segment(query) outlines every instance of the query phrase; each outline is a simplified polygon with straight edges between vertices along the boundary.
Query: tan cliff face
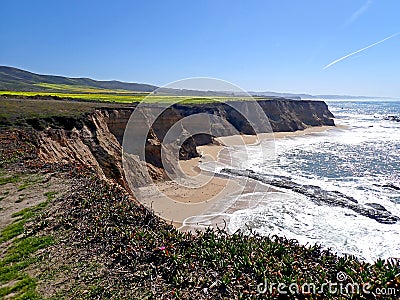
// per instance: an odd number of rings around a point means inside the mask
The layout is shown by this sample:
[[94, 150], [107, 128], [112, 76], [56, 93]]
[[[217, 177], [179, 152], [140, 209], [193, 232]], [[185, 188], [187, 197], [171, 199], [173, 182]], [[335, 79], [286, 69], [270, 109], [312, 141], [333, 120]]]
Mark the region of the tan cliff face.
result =
[[330, 126], [334, 126], [333, 115], [329, 110], [327, 104], [322, 101], [310, 101], [301, 100], [303, 101], [291, 100], [284, 101], [278, 100], [271, 101], [263, 101], [259, 102], [261, 106], [267, 114], [269, 121], [274, 132], [293, 131], [300, 130], [314, 126], [321, 126], [325, 125]]
[[45, 129], [38, 132], [39, 156], [45, 161], [54, 163], [59, 162], [71, 164], [81, 163], [94, 169], [99, 176], [104, 179], [111, 179], [123, 186], [121, 158], [121, 146], [115, 135], [110, 132], [107, 122], [109, 116], [107, 112], [103, 111], [96, 111], [94, 114], [87, 116], [88, 119], [84, 121], [83, 127], [77, 128], [75, 127], [70, 130], [62, 128], [52, 128], [51, 124]]
[[[110, 108], [98, 109], [94, 112], [74, 121], [69, 118], [65, 120], [65, 125], [62, 119], [57, 119], [57, 126], [50, 120], [40, 120], [40, 128], [36, 128], [37, 132], [40, 157], [47, 162], [60, 162], [72, 164], [80, 163], [92, 168], [103, 178], [119, 184], [126, 187], [122, 165], [122, 144], [126, 125], [134, 109], [135, 108]], [[223, 104], [216, 103], [200, 105], [176, 105], [163, 112], [152, 125], [147, 137], [145, 148], [145, 162], [138, 159], [132, 163], [146, 165], [153, 180], [167, 180], [161, 160], [161, 149], [163, 140], [168, 130], [177, 122], [185, 117], [202, 113], [220, 116], [219, 123], [214, 126], [213, 136], [222, 136], [231, 135], [238, 132], [248, 134], [253, 133], [249, 123], [233, 109]], [[268, 117], [270, 125], [273, 131], [294, 131], [313, 126], [334, 125], [333, 117], [324, 101], [307, 101], [285, 100], [273, 100], [259, 101], [260, 105]], [[205, 134], [199, 134], [187, 139], [179, 150], [179, 158], [184, 160], [199, 156], [195, 147], [213, 142], [212, 136]], [[150, 179], [143, 177], [135, 180], [145, 183]], [[237, 105], [247, 106], [246, 102]], [[34, 127], [35, 122], [31, 121]], [[195, 117], [192, 122], [196, 122]]]

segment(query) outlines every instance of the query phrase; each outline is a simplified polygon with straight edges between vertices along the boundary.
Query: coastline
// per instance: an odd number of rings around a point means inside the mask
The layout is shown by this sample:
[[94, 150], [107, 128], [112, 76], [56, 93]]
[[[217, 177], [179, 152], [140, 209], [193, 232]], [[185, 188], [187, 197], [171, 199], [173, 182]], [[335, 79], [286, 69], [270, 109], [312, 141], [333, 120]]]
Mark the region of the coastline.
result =
[[183, 186], [176, 182], [170, 181], [159, 182], [154, 185], [142, 189], [143, 193], [141, 198], [145, 199], [145, 204], [152, 207], [156, 213], [162, 214], [165, 219], [179, 229], [186, 230], [184, 223], [186, 219], [204, 214], [216, 207], [228, 209], [232, 211], [243, 208], [244, 204], [235, 203], [236, 196], [257, 191], [266, 193], [271, 192], [278, 193], [282, 192], [253, 180], [226, 176], [205, 171], [200, 168], [200, 164], [212, 161], [216, 161], [222, 150], [230, 146], [247, 145], [256, 145], [265, 140], [271, 140], [304, 136], [320, 133], [335, 129], [345, 129], [345, 126], [319, 126], [293, 132], [284, 132], [270, 133], [255, 135], [237, 135], [215, 138], [218, 144], [205, 145], [196, 147], [198, 151], [202, 156], [188, 160], [180, 160], [180, 166], [185, 175], [194, 182], [196, 187], [189, 187]]
[[[179, 200], [188, 202], [181, 206], [182, 210], [199, 217], [185, 219], [184, 224], [175, 221], [178, 214], [183, 214], [177, 208], [159, 200], [170, 212], [175, 228], [140, 205], [121, 188], [104, 180], [100, 175], [79, 164], [80, 158], [90, 158], [93, 163], [106, 161], [108, 166], [102, 165], [105, 172], [118, 164], [106, 152], [118, 147], [117, 139], [107, 131], [106, 118], [96, 120], [96, 144], [89, 144], [83, 135], [70, 139], [69, 131], [56, 130], [61, 136], [51, 135], [52, 131], [37, 131], [37, 135], [28, 135], [29, 130], [17, 129], [3, 132], [2, 144], [11, 156], [16, 149], [23, 155], [7, 164], [5, 170], [12, 172], [3, 174], [3, 179], [13, 181], [3, 185], [11, 193], [2, 195], [2, 204], [34, 205], [28, 197], [32, 191], [44, 201], [38, 212], [33, 206], [32, 216], [25, 218], [25, 209], [18, 213], [23, 218], [16, 218], [15, 222], [28, 224], [5, 242], [2, 251], [5, 263], [17, 253], [26, 253], [25, 245], [39, 242], [41, 247], [37, 253], [28, 253], [32, 257], [47, 257], [42, 266], [35, 263], [26, 268], [34, 281], [38, 274], [43, 274], [50, 281], [37, 279], [37, 290], [45, 296], [60, 295], [93, 295], [76, 275], [90, 273], [84, 282], [95, 286], [94, 295], [108, 297], [111, 293], [126, 298], [140, 298], [144, 292], [126, 288], [140, 286], [145, 291], [156, 291], [155, 298], [164, 298], [167, 291], [176, 291], [178, 286], [181, 298], [192, 298], [198, 294], [200, 298], [219, 298], [222, 287], [229, 291], [250, 291], [260, 283], [261, 265], [270, 266], [269, 273], [276, 282], [272, 274], [280, 274], [282, 266], [295, 259], [296, 269], [293, 275], [308, 282], [327, 282], [337, 275], [336, 262], [349, 253], [352, 258], [345, 265], [357, 269], [365, 266], [365, 259], [371, 262], [377, 258], [399, 257], [396, 239], [400, 231], [398, 225], [381, 225], [374, 221], [364, 222], [362, 216], [344, 213], [329, 206], [320, 206], [321, 210], [311, 204], [306, 206], [297, 196], [290, 199], [290, 192], [268, 189], [267, 185], [259, 184], [260, 191], [254, 192], [254, 181], [218, 175], [201, 190], [210, 197], [224, 187], [226, 181], [230, 179], [232, 189], [228, 188], [213, 200], [214, 205], [221, 205], [230, 200], [229, 195], [246, 184], [248, 190], [240, 189], [242, 197], [217, 217], [208, 215], [201, 208], [207, 209], [204, 203], [191, 203], [201, 192], [186, 188], [191, 193]], [[275, 134], [274, 138], [289, 137], [283, 140], [276, 140], [276, 145], [287, 146], [291, 144], [313, 143], [320, 139], [340, 139], [340, 135], [354, 130], [335, 130], [329, 133], [320, 133], [323, 127], [299, 132]], [[393, 274], [397, 274], [397, 267], [388, 259], [388, 267], [382, 271], [382, 259], [363, 277], [370, 283], [373, 277], [386, 287], [397, 279]], [[179, 161], [191, 176], [201, 173], [198, 162], [215, 157], [226, 148], [216, 145], [198, 147], [204, 156], [190, 161]], [[47, 150], [56, 149], [54, 156], [63, 154], [59, 163], [49, 165], [49, 156], [37, 156], [45, 143]], [[224, 286], [216, 286], [204, 296], [203, 287], [228, 278], [239, 278]], [[51, 182], [40, 180], [43, 174], [66, 184], [71, 180], [71, 187], [48, 186]], [[234, 156], [245, 163], [245, 147], [237, 147]], [[260, 218], [253, 218], [258, 212], [245, 207], [250, 204], [260, 205]], [[214, 225], [214, 230], [202, 232], [199, 223]], [[311, 267], [316, 259], [324, 262], [314, 271]], [[69, 152], [74, 163], [62, 163]], [[257, 230], [257, 224], [264, 231], [252, 231], [261, 235], [254, 237], [248, 230]], [[171, 282], [171, 273], [185, 282]], [[25, 276], [25, 269], [18, 270], [13, 276]], [[169, 185], [171, 192], [183, 197], [174, 186]], [[249, 135], [247, 143], [253, 144], [258, 140]], [[60, 278], [67, 283], [66, 289], [58, 284]], [[176, 269], [170, 270], [171, 258], [175, 261]], [[239, 297], [233, 292], [224, 295], [229, 298]], [[19, 282], [11, 279], [9, 285], [20, 286]], [[27, 173], [34, 180], [26, 180], [22, 173]], [[249, 261], [261, 262], [249, 268]], [[72, 272], [63, 272], [59, 266], [64, 266]], [[24, 262], [26, 255], [19, 255], [19, 261]], [[305, 135], [308, 137], [290, 138], [294, 135]], [[297, 157], [290, 161], [297, 166]], [[76, 261], [88, 262], [77, 266]], [[325, 159], [320, 164], [329, 166]], [[61, 289], [53, 290], [54, 284]], [[19, 191], [21, 185], [27, 189]], [[392, 211], [393, 207], [383, 205]], [[395, 228], [388, 232], [388, 226]], [[249, 151], [258, 147], [250, 146]]]

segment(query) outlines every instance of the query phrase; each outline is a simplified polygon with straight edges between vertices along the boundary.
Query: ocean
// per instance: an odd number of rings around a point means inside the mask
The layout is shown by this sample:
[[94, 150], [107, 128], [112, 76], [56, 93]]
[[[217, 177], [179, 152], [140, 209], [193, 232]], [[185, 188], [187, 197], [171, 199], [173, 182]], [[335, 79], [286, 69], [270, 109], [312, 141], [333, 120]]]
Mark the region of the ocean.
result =
[[[319, 186], [323, 192], [338, 192], [361, 205], [372, 203], [381, 205], [393, 216], [400, 217], [400, 122], [384, 119], [389, 115], [400, 116], [400, 101], [369, 100], [327, 101], [330, 110], [335, 116], [335, 122], [338, 128], [304, 136], [281, 138], [275, 140], [275, 154], [273, 160], [258, 159], [254, 156], [246, 161], [245, 169], [249, 170], [255, 174], [272, 174], [272, 178], [282, 178], [291, 183], [303, 186]], [[230, 214], [228, 228], [231, 233], [240, 230], [251, 230], [262, 235], [278, 235], [297, 240], [302, 244], [311, 245], [317, 243], [341, 255], [353, 255], [370, 262], [380, 258], [400, 257], [400, 221], [393, 224], [384, 224], [346, 207], [318, 203], [306, 195], [287, 190], [283, 192], [271, 192], [254, 194], [260, 201], [252, 207], [237, 210]], [[243, 149], [237, 147], [229, 152], [234, 161], [243, 161]]]

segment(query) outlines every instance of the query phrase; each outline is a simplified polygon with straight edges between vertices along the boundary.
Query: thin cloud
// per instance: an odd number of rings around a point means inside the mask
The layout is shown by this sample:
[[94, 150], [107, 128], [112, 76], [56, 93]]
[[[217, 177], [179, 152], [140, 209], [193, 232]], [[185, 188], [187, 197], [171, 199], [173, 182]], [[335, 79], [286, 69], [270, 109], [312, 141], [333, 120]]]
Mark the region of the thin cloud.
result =
[[346, 55], [336, 60], [335, 60], [324, 67], [322, 68], [325, 69], [326, 69], [339, 62], [349, 57], [366, 50], [370, 48], [386, 41], [400, 34], [400, 32], [399, 32], [392, 35], [370, 45], [361, 49]]
[[367, 0], [360, 8], [355, 11], [346, 23], [347, 26], [355, 21], [363, 14], [368, 10], [371, 5], [373, 1], [371, 0]]

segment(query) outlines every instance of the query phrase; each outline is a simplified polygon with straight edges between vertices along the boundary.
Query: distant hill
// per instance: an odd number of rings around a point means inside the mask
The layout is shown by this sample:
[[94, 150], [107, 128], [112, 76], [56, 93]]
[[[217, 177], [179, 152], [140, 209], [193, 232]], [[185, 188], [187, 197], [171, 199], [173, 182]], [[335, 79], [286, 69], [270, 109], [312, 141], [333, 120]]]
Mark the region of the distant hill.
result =
[[312, 99], [313, 95], [303, 94], [284, 93], [272, 92], [268, 92], [270, 91], [266, 92], [248, 92], [250, 95], [255, 96], [265, 97], [280, 98], [292, 99], [296, 100], [305, 99]]
[[43, 75], [33, 73], [23, 70], [6, 66], [0, 66], [0, 90], [23, 91], [52, 91], [56, 90], [59, 91], [65, 89], [68, 91], [77, 91], [79, 89], [85, 89], [93, 90], [97, 89], [112, 90], [122, 90], [136, 92], [151, 92], [158, 88], [152, 85], [137, 83], [129, 83], [117, 81], [99, 81], [87, 78], [70, 78], [61, 76]]
[[[42, 92], [73, 93], [81, 94], [84, 93], [98, 93], [102, 94], [107, 93], [113, 94], [120, 93], [147, 93], [155, 91], [158, 87], [153, 85], [138, 83], [128, 83], [114, 80], [110, 81], [100, 81], [87, 78], [72, 78], [60, 76], [46, 75], [37, 74], [16, 68], [5, 66], [0, 66], [0, 91]], [[272, 92], [270, 91], [241, 93], [226, 91], [209, 91], [163, 88], [157, 91], [158, 94], [163, 93], [171, 95], [200, 96], [204, 97], [213, 96], [246, 96], [249, 94], [253, 96], [272, 98], [283, 98], [299, 100], [302, 99], [323, 99], [327, 100], [334, 99], [374, 99], [383, 97], [354, 96], [340, 95], [316, 95]]]
[[264, 92], [249, 92], [250, 95], [257, 96], [271, 97], [280, 98], [294, 99], [296, 100], [300, 99], [305, 100], [311, 100], [315, 99], [322, 100], [320, 99], [327, 100], [352, 100], [375, 99], [393, 99], [389, 97], [379, 97], [365, 96], [343, 95], [318, 95], [302, 94], [286, 93], [282, 93], [266, 91]]

